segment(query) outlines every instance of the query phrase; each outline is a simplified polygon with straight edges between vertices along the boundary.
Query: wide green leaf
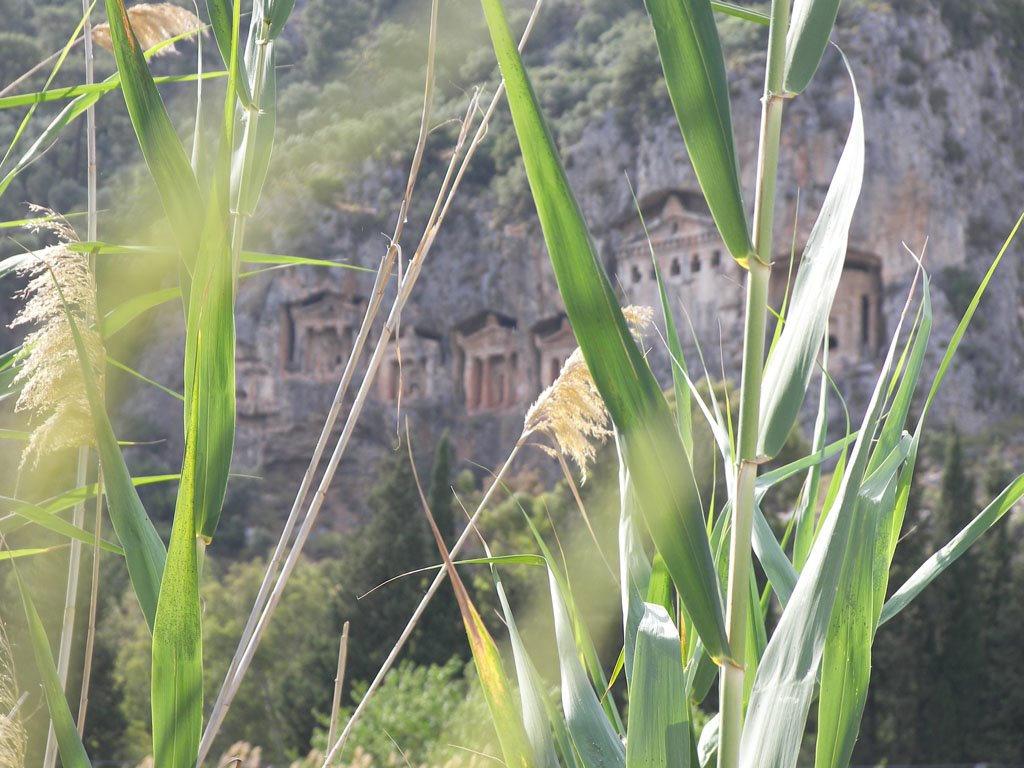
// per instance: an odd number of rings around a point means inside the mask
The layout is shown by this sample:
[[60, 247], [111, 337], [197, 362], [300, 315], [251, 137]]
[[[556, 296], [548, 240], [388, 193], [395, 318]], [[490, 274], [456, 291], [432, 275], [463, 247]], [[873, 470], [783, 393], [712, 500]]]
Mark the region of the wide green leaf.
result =
[[151, 652], [152, 669], [151, 688], [152, 728], [155, 765], [165, 768], [194, 768], [202, 731], [203, 701], [203, 671], [201, 613], [194, 499], [199, 420], [198, 409], [194, 409], [186, 434], [184, 456], [167, 558], [160, 587], [159, 598], [153, 629]]
[[489, 31], [506, 84], [512, 116], [548, 250], [567, 313], [595, 383], [622, 438], [625, 459], [638, 492], [642, 514], [708, 650], [717, 658], [729, 655], [718, 579], [708, 543], [696, 484], [667, 403], [625, 321], [569, 184], [510, 32], [500, 0], [483, 0]]
[[853, 75], [850, 71], [854, 102], [853, 120], [848, 138], [817, 220], [810, 234], [800, 262], [793, 293], [792, 303], [781, 336], [765, 368], [762, 386], [758, 455], [771, 458], [780, 451], [801, 409], [823, 340], [827, 332], [830, 312], [843, 270], [851, 221], [861, 189], [864, 169], [864, 133], [862, 111]]
[[784, 88], [789, 94], [799, 94], [807, 87], [819, 65], [829, 41], [841, 0], [794, 0], [792, 14], [786, 44]]
[[647, 603], [638, 631], [630, 692], [629, 726], [626, 753], [626, 768], [688, 768], [690, 754], [688, 714], [678, 631], [664, 607]]
[[91, 763], [76, 727], [59, 678], [48, 639], [41, 619], [28, 592], [16, 570], [16, 579], [25, 611], [34, 658], [42, 680], [43, 689], [62, 763], [65, 768], [91, 768]]
[[708, 0], [644, 0], [654, 28], [667, 87], [695, 174], [707, 201], [710, 211], [725, 244], [734, 258], [745, 265], [753, 253], [753, 249], [743, 201], [732, 125], [728, 86], [722, 49], [711, 5]]
[[199, 235], [197, 223], [203, 221], [203, 212], [199, 188], [188, 157], [171, 122], [152, 76], [141, 47], [132, 29], [123, 0], [105, 0], [112, 45], [122, 84], [122, 91], [144, 158], [155, 183], [183, 259], [190, 268], [194, 262]]

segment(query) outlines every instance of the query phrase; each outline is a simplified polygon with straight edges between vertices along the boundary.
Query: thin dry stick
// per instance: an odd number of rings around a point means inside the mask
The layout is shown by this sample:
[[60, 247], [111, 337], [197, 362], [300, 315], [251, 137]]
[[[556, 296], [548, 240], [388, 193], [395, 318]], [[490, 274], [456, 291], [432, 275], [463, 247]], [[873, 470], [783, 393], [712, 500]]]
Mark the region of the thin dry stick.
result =
[[[98, 602], [99, 550], [102, 508], [102, 468], [98, 468], [97, 473], [96, 508], [89, 615], [77, 727], [80, 735], [84, 734], [85, 713], [87, 706], [93, 649], [95, 636], [96, 611]], [[94, 243], [98, 238], [97, 188], [97, 151], [95, 106], [90, 106], [86, 112], [87, 175], [87, 240]], [[94, 55], [90, 6], [89, 0], [82, 0], [84, 20], [83, 30], [86, 86], [94, 84]]]
[[287, 546], [306, 500], [351, 383], [374, 321], [382, 305], [387, 284], [400, 249], [399, 243], [407, 221], [409, 207], [420, 169], [427, 139], [434, 81], [438, 2], [433, 0], [423, 103], [418, 139], [396, 225], [385, 254], [378, 269], [368, 306], [333, 401], [281, 535], [273, 553], [237, 648], [214, 706], [200, 747], [199, 764], [207, 756], [213, 739], [233, 698], [232, 681], [244, 675], [247, 662], [243, 661], [246, 650], [257, 630], [257, 623], [266, 607]]
[[[398, 317], [413, 288], [461, 181], [477, 148], [486, 134], [487, 127], [504, 91], [503, 80], [499, 85], [460, 165], [458, 161], [475, 110], [478, 96], [474, 96], [428, 224], [426, 232], [411, 263], [388, 321], [382, 331], [362, 384], [319, 488], [308, 511], [280, 575], [257, 623], [250, 632], [244, 632], [232, 664], [210, 718], [200, 750], [200, 760], [204, 759], [260, 641], [263, 631], [314, 523], [338, 464], [345, 450]], [[303, 500], [312, 482], [312, 475], [325, 446], [329, 431], [326, 427], [306, 476], [299, 493]], [[296, 523], [300, 501], [298, 495], [275, 553], [275, 560], [279, 558]], [[535, 23], [542, 2], [538, 0], [524, 32], [519, 47], [523, 47]], [[345, 371], [354, 366], [357, 354], [355, 350]], [[425, 598], [424, 607], [437, 589], [432, 587]], [[332, 408], [332, 414], [341, 409], [339, 397]], [[269, 567], [265, 584], [273, 577]], [[412, 620], [413, 625], [418, 621], [420, 610]], [[255, 605], [250, 623], [258, 611]], [[398, 641], [404, 645], [406, 635]], [[459, 171], [451, 178], [456, 166]], [[361, 328], [360, 345], [364, 336]], [[343, 731], [342, 740], [348, 736]]]
[[[439, 588], [447, 575], [446, 568], [441, 568], [410, 618], [402, 633], [394, 645], [362, 699], [352, 714], [337, 741], [329, 744], [330, 748], [322, 765], [326, 768], [343, 747], [367, 705], [391, 668], [433, 596]], [[449, 560], [457, 556], [465, 542], [476, 529], [476, 524], [482, 512], [488, 505], [495, 491], [503, 486], [503, 481], [521, 449], [526, 444], [526, 435], [522, 435], [517, 442], [489, 486], [471, 518], [448, 554]]]
[[88, 704], [88, 695], [91, 679], [91, 671], [96, 631], [96, 620], [98, 600], [100, 543], [101, 539], [103, 492], [102, 464], [98, 470], [94, 530], [94, 540], [92, 564], [91, 590], [88, 623], [84, 656], [81, 690], [77, 720], [77, 728], [80, 736], [84, 735], [85, 722]]
[[[57, 671], [62, 689], [66, 689], [77, 607], [77, 598], [82, 542], [73, 538], [70, 548], [66, 594], [57, 664]], [[51, 719], [49, 726], [43, 764], [44, 768], [52, 768], [56, 765], [57, 749], [56, 736]], [[78, 458], [76, 474], [76, 488], [85, 485], [87, 478], [89, 454], [88, 447], [83, 446], [78, 449]], [[83, 501], [74, 506], [72, 518], [73, 525], [80, 529], [84, 526], [85, 506]]]
[[[19, 85], [40, 71], [59, 57], [64, 49], [60, 49], [45, 58], [36, 64], [13, 81], [0, 89], [0, 97], [6, 96]], [[69, 46], [72, 47], [83, 41], [84, 35], [78, 38]]]
[[338, 724], [339, 709], [342, 689], [344, 684], [345, 671], [347, 656], [350, 622], [345, 620], [343, 627], [339, 648], [339, 655], [333, 696], [328, 738], [327, 744], [333, 743], [336, 735]]

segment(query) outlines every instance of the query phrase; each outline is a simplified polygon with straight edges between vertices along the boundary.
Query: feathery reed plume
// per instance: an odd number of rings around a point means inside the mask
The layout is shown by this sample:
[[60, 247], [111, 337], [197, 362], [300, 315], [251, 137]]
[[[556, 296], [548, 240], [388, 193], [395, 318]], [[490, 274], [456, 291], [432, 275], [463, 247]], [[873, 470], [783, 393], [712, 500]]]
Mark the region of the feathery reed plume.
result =
[[[597, 390], [581, 351], [578, 347], [565, 362], [557, 379], [542, 392], [526, 414], [524, 434], [542, 433], [553, 441], [554, 447], [543, 445], [538, 446], [553, 457], [567, 456], [580, 468], [582, 481], [586, 481], [586, 466], [594, 457], [597, 445], [612, 433], [609, 427], [609, 416], [603, 400]], [[651, 321], [654, 312], [648, 307], [629, 306], [622, 310], [637, 339]]]
[[20, 717], [19, 710], [20, 704], [10, 648], [4, 629], [4, 625], [0, 621], [0, 765], [21, 768], [24, 764], [27, 739], [27, 734]]
[[[202, 20], [189, 10], [169, 3], [143, 4], [134, 5], [127, 12], [133, 30], [143, 50], [147, 50], [165, 41], [178, 36], [199, 31], [204, 27]], [[112, 52], [112, 44], [109, 25], [104, 23], [93, 26], [92, 37], [94, 42], [107, 50]], [[176, 53], [175, 46], [171, 44], [157, 51], [154, 55]]]
[[60, 449], [94, 443], [94, 430], [75, 343], [67, 313], [71, 313], [82, 337], [96, 378], [101, 387], [105, 354], [97, 327], [96, 286], [86, 255], [72, 251], [67, 246], [79, 239], [65, 219], [42, 207], [30, 206], [34, 212], [43, 213], [48, 220], [31, 224], [32, 231], [48, 231], [59, 239], [57, 244], [33, 252], [34, 258], [19, 272], [30, 279], [19, 295], [26, 302], [9, 326], [12, 328], [29, 324], [37, 327], [26, 336], [20, 359], [20, 370], [13, 381], [21, 390], [14, 410], [28, 412], [33, 429], [22, 458], [21, 466]]

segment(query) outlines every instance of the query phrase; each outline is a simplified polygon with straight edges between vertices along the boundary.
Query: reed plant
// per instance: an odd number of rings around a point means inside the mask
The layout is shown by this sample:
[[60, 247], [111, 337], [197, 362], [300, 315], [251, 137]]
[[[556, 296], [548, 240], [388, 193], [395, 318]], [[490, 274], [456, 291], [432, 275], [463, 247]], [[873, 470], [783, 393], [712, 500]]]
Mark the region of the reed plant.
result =
[[[865, 135], [855, 83], [849, 137], [799, 264], [791, 296], [766, 355], [776, 185], [784, 105], [808, 86], [828, 45], [839, 0], [773, 0], [768, 14], [710, 0], [646, 0], [666, 83], [691, 162], [722, 240], [747, 277], [738, 431], [734, 432], [714, 397], [705, 400], [686, 366], [666, 291], [660, 309], [673, 369], [674, 415], [609, 282], [537, 101], [499, 0], [481, 0], [504, 82], [484, 111], [473, 95], [428, 220], [406, 266], [395, 271], [430, 127], [438, 1], [433, 1], [420, 131], [392, 236], [379, 264], [366, 314], [222, 688], [204, 721], [201, 585], [203, 554], [217, 532], [227, 487], [235, 427], [235, 304], [243, 263], [278, 266], [325, 262], [246, 251], [245, 232], [267, 178], [275, 125], [276, 45], [294, 0], [255, 0], [248, 35], [242, 36], [240, 4], [208, 0], [207, 11], [224, 70], [190, 75], [189, 79], [221, 78], [226, 85], [214, 142], [208, 146], [199, 127], [209, 98], [197, 98], [197, 131], [188, 152], [168, 114], [135, 27], [145, 20], [121, 0], [103, 0], [117, 73], [105, 81], [51, 91], [50, 83], [87, 26], [89, 8], [57, 57], [47, 86], [39, 93], [0, 97], [0, 108], [31, 107], [3, 160], [0, 193], [104, 94], [120, 89], [174, 240], [161, 248], [97, 241], [94, 204], [85, 242], [63, 231], [61, 245], [0, 261], [0, 274], [29, 269], [42, 310], [28, 318], [62, 345], [59, 357], [39, 364], [39, 375], [61, 376], [65, 425], [86, 425], [61, 441], [101, 468], [100, 483], [72, 488], [41, 504], [9, 497], [0, 536], [30, 524], [122, 557], [151, 636], [153, 757], [157, 768], [191, 768], [204, 763], [302, 551], [347, 448], [379, 367], [470, 161], [505, 91], [558, 287], [581, 349], [535, 408], [465, 531], [450, 552], [433, 526], [443, 566], [347, 724], [332, 723], [324, 766], [335, 758], [443, 579], [451, 577], [506, 766], [535, 766], [794, 766], [816, 701], [815, 762], [820, 766], [848, 765], [870, 682], [871, 644], [879, 625], [893, 618], [1024, 495], [1024, 474], [1018, 477], [888, 599], [889, 579], [928, 410], [1009, 241], [994, 261], [950, 341], [930, 389], [919, 387], [932, 325], [928, 275], [920, 268], [859, 429], [826, 442], [827, 327], [863, 175]], [[591, 438], [611, 432], [619, 459], [622, 653], [610, 677], [600, 663], [565, 573], [534, 531], [542, 556], [476, 559], [490, 565], [511, 648], [517, 686], [513, 686], [495, 642], [460, 579], [453, 560], [529, 437], [543, 437], [552, 452], [586, 464]], [[161, 540], [139, 496], [107, 413], [103, 390], [103, 342], [155, 305], [180, 300], [185, 326], [182, 417], [184, 446], [170, 542]], [[727, 78], [714, 13], [769, 27], [767, 62], [752, 213], [748, 217], [732, 129]], [[44, 626], [16, 563], [51, 548], [3, 548], [0, 559], [12, 561], [60, 758], [66, 768], [92, 765], [81, 738], [86, 692], [74, 716]], [[528, 652], [501, 583], [500, 569], [527, 564], [545, 570], [560, 668], [561, 707], [555, 705]], [[132, 298], [102, 318], [95, 316], [90, 257], [171, 249], [179, 275], [174, 288]], [[726, 513], [714, 514], [695, 471], [691, 401], [706, 417], [727, 483]], [[819, 367], [818, 429], [809, 455], [766, 473], [760, 467], [780, 454]], [[761, 503], [782, 481], [805, 478], [788, 539], [778, 541], [761, 511]], [[46, 337], [0, 359], [0, 380], [32, 401], [33, 359]], [[104, 539], [99, 518], [89, 531], [81, 514], [69, 522], [57, 514], [101, 495], [117, 542]], [[14, 153], [37, 104], [67, 102], [28, 149]], [[699, 733], [693, 713], [717, 679], [719, 712]], [[620, 673], [626, 678], [628, 716], [605, 693]], [[352, 387], [356, 393], [324, 467], [325, 455]], [[820, 495], [823, 464], [836, 460], [833, 486]], [[775, 602], [782, 612], [769, 632], [768, 609]], [[39, 411], [37, 421], [50, 429], [52, 414]], [[919, 416], [911, 420], [911, 405], [924, 396]], [[0, 721], [10, 735], [14, 709]], [[754, 556], [767, 580], [755, 577]], [[383, 310], [383, 329], [370, 334]]]
[[[664, 285], [661, 306], [677, 404], [695, 402], [709, 423], [727, 482], [728, 500], [721, 515], [700, 494], [693, 458], [693, 428], [683, 407], [675, 419], [612, 290], [508, 26], [501, 0], [482, 0], [533, 197], [558, 286], [592, 386], [606, 408], [619, 455], [621, 504], [619, 534], [622, 640], [619, 662], [628, 690], [628, 719], [616, 709], [564, 574], [538, 537], [547, 572], [560, 670], [561, 709], [551, 701], [517, 629], [495, 564], [494, 580], [509, 633], [518, 694], [440, 539], [439, 550], [456, 588], [467, 633], [507, 765], [524, 766], [774, 766], [795, 767], [816, 702], [815, 766], [849, 765], [870, 683], [872, 641], [880, 624], [892, 619], [1024, 495], [1024, 474], [1018, 477], [888, 598], [890, 568], [900, 537], [926, 416], [983, 294], [1021, 221], [1000, 250], [952, 336], [930, 388], [919, 385], [933, 325], [929, 279], [921, 263], [858, 429], [827, 444], [827, 329], [864, 173], [865, 138], [861, 105], [849, 62], [852, 118], [848, 138], [796, 271], [792, 292], [773, 337], [767, 334], [776, 190], [784, 106], [806, 89], [826, 52], [839, 6], [838, 0], [773, 0], [767, 13], [709, 0], [645, 0], [670, 98], [694, 171], [723, 242], [747, 276], [738, 426], [735, 432], [714, 401], [704, 402], [688, 370]], [[769, 28], [752, 216], [745, 206], [731, 119], [727, 74], [714, 14], [720, 12]], [[780, 450], [802, 411], [815, 370], [822, 369], [817, 424], [812, 452], [771, 472], [760, 471]], [[783, 542], [776, 539], [760, 505], [782, 480], [802, 476], [803, 489]], [[699, 732], [692, 713], [718, 679], [718, 713]], [[828, 493], [820, 494], [823, 464], [837, 461]], [[546, 423], [570, 423], [572, 407]], [[772, 628], [767, 614], [774, 603], [781, 611]], [[567, 433], [558, 445], [574, 445], [580, 435]], [[755, 578], [755, 556], [767, 580]]]
[[[0, 359], [5, 393], [18, 394], [37, 425], [33, 435], [5, 431], [3, 437], [29, 439], [28, 465], [39, 450], [81, 445], [82, 468], [77, 485], [38, 505], [16, 496], [5, 499], [0, 537], [26, 526], [40, 526], [80, 544], [102, 548], [124, 558], [132, 588], [150, 632], [152, 750], [156, 767], [190, 768], [204, 762], [304, 546], [367, 399], [375, 375], [472, 156], [486, 132], [498, 98], [482, 113], [473, 94], [431, 213], [410, 261], [398, 270], [403, 235], [431, 124], [438, 3], [433, 3], [420, 133], [394, 230], [376, 273], [371, 299], [335, 397], [226, 678], [204, 727], [202, 616], [199, 592], [205, 548], [214, 540], [224, 503], [235, 431], [235, 303], [244, 264], [266, 269], [309, 264], [338, 268], [341, 263], [245, 251], [246, 224], [255, 212], [268, 171], [275, 129], [277, 63], [275, 47], [294, 5], [293, 0], [258, 0], [253, 4], [248, 35], [241, 34], [241, 4], [210, 0], [206, 10], [224, 69], [172, 79], [197, 81], [196, 130], [189, 150], [179, 138], [146, 59], [203, 28], [197, 17], [171, 4], [125, 6], [123, 0], [105, 1], [106, 24], [89, 28], [91, 5], [57, 57], [43, 91], [0, 98], [0, 108], [30, 108], [4, 158], [0, 194], [105, 93], [120, 90], [172, 237], [169, 244], [104, 243], [96, 238], [95, 192], [90, 192], [88, 240], [81, 241], [62, 217], [43, 211], [28, 223], [56, 228], [60, 243], [0, 261], [0, 275], [31, 272], [33, 301], [23, 312], [23, 322], [38, 326], [21, 347]], [[152, 308], [180, 300], [185, 326], [182, 410], [184, 450], [180, 473], [160, 479], [179, 481], [169, 542], [161, 540], [135, 488], [148, 480], [130, 475], [109, 418], [103, 392], [104, 342]], [[83, 689], [76, 720], [65, 692], [66, 666], [59, 670], [30, 590], [15, 566], [21, 558], [43, 556], [54, 547], [9, 549], [4, 538], [0, 558], [13, 563], [60, 758], [65, 767], [91, 765], [81, 738], [88, 688]], [[120, 253], [147, 255], [170, 250], [177, 260], [177, 286], [128, 298], [100, 319], [95, 310], [94, 259]], [[118, 72], [102, 83], [87, 83], [58, 90], [49, 88], [73, 46], [85, 39], [88, 59], [93, 41], [113, 52]], [[78, 513], [70, 523], [58, 514], [93, 497], [103, 498], [116, 543], [102, 538], [100, 506], [91, 532]], [[40, 104], [54, 101], [67, 103], [20, 156], [14, 151]], [[224, 80], [224, 96], [213, 140], [204, 137], [210, 98], [201, 83], [212, 77]], [[351, 387], [358, 389], [327, 466], [319, 471]], [[89, 189], [95, 190], [94, 129], [90, 116]], [[74, 610], [66, 611], [63, 647], [69, 647]], [[95, 553], [90, 625], [95, 625]], [[371, 336], [382, 309], [388, 314], [382, 330]], [[73, 557], [69, 584], [78, 577], [79, 561]], [[392, 303], [385, 302], [389, 287], [398, 283]], [[98, 483], [84, 483], [88, 472], [98, 475]], [[367, 371], [358, 373], [369, 345]]]

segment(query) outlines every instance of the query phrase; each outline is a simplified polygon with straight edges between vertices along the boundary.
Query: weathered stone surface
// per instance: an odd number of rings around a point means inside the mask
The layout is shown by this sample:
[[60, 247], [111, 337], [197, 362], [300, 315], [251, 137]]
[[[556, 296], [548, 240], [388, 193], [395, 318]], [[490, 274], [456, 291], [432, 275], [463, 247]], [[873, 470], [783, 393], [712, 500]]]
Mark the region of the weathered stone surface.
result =
[[[918, 3], [910, 16], [882, 3], [860, 3], [842, 14], [835, 38], [851, 61], [864, 107], [868, 144], [864, 186], [850, 238], [850, 259], [830, 325], [841, 386], [854, 412], [865, 401], [890, 335], [896, 327], [917, 265], [907, 248], [921, 255], [931, 275], [936, 318], [928, 369], [933, 371], [960, 315], [965, 287], [975, 286], [1019, 212], [1023, 179], [1014, 127], [1024, 124], [1015, 59], [991, 44], [963, 45], [947, 26], [936, 3]], [[573, 346], [539, 229], [531, 213], [515, 220], [500, 215], [496, 189], [478, 187], [458, 200], [434, 246], [404, 317], [400, 337], [386, 346], [379, 380], [368, 385], [366, 409], [327, 501], [326, 523], [341, 526], [357, 517], [379, 461], [398, 442], [408, 415], [418, 448], [425, 453], [444, 426], [450, 426], [458, 455], [486, 466], [498, 465], [520, 433], [522, 414]], [[641, 239], [627, 174], [643, 207], [673, 299], [690, 316], [712, 372], [738, 379], [743, 277], [710, 230], [677, 127], [665, 97], [657, 107], [599, 109], [563, 147], [565, 163], [605, 264], [624, 300], [654, 303], [646, 242]], [[284, 518], [353, 343], [372, 283], [369, 273], [316, 267], [272, 272], [245, 281], [237, 304], [239, 421], [235, 459], [236, 471], [264, 476], [258, 492], [265, 518]], [[781, 262], [806, 240], [845, 141], [852, 109], [850, 82], [836, 50], [829, 50], [809, 91], [786, 105], [774, 250]], [[1004, 262], [970, 342], [940, 393], [934, 416], [970, 432], [1019, 420], [1023, 403], [1017, 381], [1024, 359], [1019, 258]], [[331, 258], [374, 269], [383, 254], [394, 211], [378, 203], [404, 186], [403, 168], [369, 166], [346, 208], [327, 209], [303, 232], [277, 230], [264, 221], [268, 250]], [[733, 51], [729, 63], [739, 161], [748, 204], [754, 183], [763, 57]], [[181, 385], [180, 313], [169, 309], [159, 322], [169, 342], [145, 350], [137, 366], [171, 387]], [[125, 404], [138, 419], [157, 420], [171, 435], [167, 456], [180, 455], [180, 419], [146, 392]], [[667, 370], [659, 339], [648, 339], [657, 372]], [[365, 368], [365, 357], [341, 413], [346, 416]]]

